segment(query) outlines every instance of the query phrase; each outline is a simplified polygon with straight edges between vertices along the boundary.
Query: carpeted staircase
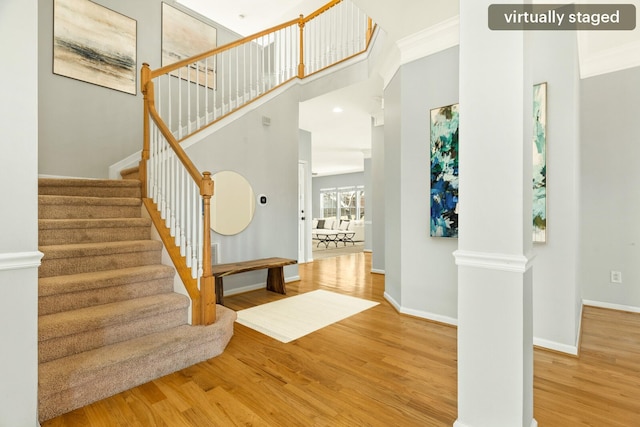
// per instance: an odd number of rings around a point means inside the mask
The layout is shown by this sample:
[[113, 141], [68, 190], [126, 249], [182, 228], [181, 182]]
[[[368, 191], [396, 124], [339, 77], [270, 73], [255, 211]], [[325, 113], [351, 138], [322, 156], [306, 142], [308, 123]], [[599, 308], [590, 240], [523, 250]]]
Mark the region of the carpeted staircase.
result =
[[162, 243], [151, 239], [151, 221], [141, 216], [140, 181], [131, 180], [39, 179], [39, 246], [44, 255], [39, 272], [39, 417], [43, 421], [175, 371], [221, 354], [232, 336], [236, 312], [217, 305], [217, 322], [210, 326], [189, 326], [188, 321], [189, 298], [173, 292], [174, 268], [161, 264]]

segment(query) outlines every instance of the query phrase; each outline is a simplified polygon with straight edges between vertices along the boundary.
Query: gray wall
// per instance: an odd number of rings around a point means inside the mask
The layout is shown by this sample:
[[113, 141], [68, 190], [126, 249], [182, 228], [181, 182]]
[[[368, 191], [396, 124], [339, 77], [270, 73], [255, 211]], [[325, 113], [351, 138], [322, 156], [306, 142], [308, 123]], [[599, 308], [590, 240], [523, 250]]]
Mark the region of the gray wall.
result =
[[[387, 297], [403, 312], [455, 324], [457, 317], [457, 271], [452, 254], [457, 248], [457, 239], [429, 238], [429, 110], [458, 102], [458, 47], [403, 65], [385, 89], [384, 160], [385, 250], [384, 270]], [[603, 120], [583, 114], [581, 132], [578, 117], [580, 97], [575, 34], [544, 33], [532, 35], [528, 51], [536, 59], [532, 74], [535, 82], [548, 82], [548, 243], [534, 245], [534, 332], [537, 344], [568, 352], [575, 351], [580, 312], [580, 282], [578, 278], [578, 246], [598, 248], [596, 244], [584, 245], [587, 233], [583, 222], [580, 242], [578, 227], [580, 217], [578, 188], [588, 189], [594, 186], [579, 184], [579, 158], [584, 160], [585, 154], [579, 155], [580, 135], [593, 134], [592, 130], [585, 131], [584, 126], [600, 126]], [[624, 105], [624, 119], [612, 117], [618, 110], [612, 110], [609, 122], [634, 123], [630, 117], [638, 113], [637, 106]], [[611, 144], [637, 139], [637, 127], [628, 128]], [[628, 75], [618, 83], [621, 92], [637, 83], [637, 70], [632, 78]], [[608, 93], [608, 81], [594, 83], [600, 97]], [[597, 101], [596, 105], [614, 105], [616, 95]], [[592, 217], [584, 205], [588, 198], [583, 201], [581, 212], [587, 218], [602, 219], [602, 213]], [[601, 151], [603, 132], [591, 141]], [[608, 281], [609, 265], [599, 275]], [[582, 165], [583, 176], [593, 168]], [[593, 299], [602, 300], [606, 296], [594, 294]], [[588, 264], [592, 267], [599, 264], [591, 259]], [[374, 233], [374, 262], [377, 245]], [[594, 151], [591, 162], [599, 160]], [[582, 105], [592, 104], [585, 99], [583, 95]], [[634, 281], [634, 275], [627, 275], [629, 280]], [[630, 262], [621, 269], [630, 269]], [[376, 143], [373, 153], [377, 159]]]
[[560, 344], [559, 351], [576, 345], [580, 316], [581, 301], [577, 273], [578, 254], [576, 250], [579, 241], [578, 226], [580, 213], [578, 192], [579, 148], [580, 140], [579, 125], [579, 70], [577, 46], [575, 32], [530, 32], [533, 63], [532, 76], [534, 83], [547, 82], [547, 243], [533, 245], [534, 260], [533, 265], [534, 329], [535, 343], [548, 346]]
[[402, 66], [385, 91], [385, 157], [384, 164], [385, 178], [388, 183], [385, 189], [386, 260], [385, 265], [387, 294], [408, 313], [441, 320], [454, 320], [457, 316], [457, 271], [452, 254], [457, 248], [457, 239], [431, 238], [429, 228], [430, 207], [429, 202], [429, 134], [430, 130], [429, 113], [431, 109], [452, 104], [458, 102], [458, 48], [455, 47]]
[[[65, 77], [53, 74], [53, 0], [38, 1], [38, 37], [39, 43], [38, 64], [39, 100], [39, 173], [47, 175], [104, 178], [108, 177], [108, 166], [142, 149], [142, 96], [139, 92], [139, 75], [138, 80], [138, 93], [133, 95]], [[161, 0], [98, 0], [97, 3], [137, 21], [137, 70], [146, 62], [154, 69], [161, 65]], [[222, 45], [238, 38], [236, 34], [215, 23], [207, 21], [218, 29], [217, 34], [218, 44]], [[172, 0], [165, 2], [175, 5]]]
[[[351, 173], [313, 177], [312, 180], [312, 201], [313, 209], [312, 207], [313, 218], [317, 218], [321, 217], [320, 206], [320, 190], [324, 188], [332, 188], [352, 186], [365, 186], [365, 181], [364, 172], [354, 172], [356, 173]], [[365, 187], [365, 193], [367, 190]]]
[[401, 126], [402, 110], [401, 97], [402, 73], [400, 69], [385, 88], [384, 95], [385, 104], [384, 115], [384, 188], [385, 199], [384, 203], [385, 229], [384, 233], [385, 249], [384, 269], [385, 273], [385, 294], [397, 305], [402, 306], [402, 270], [401, 259], [402, 255], [401, 236], [402, 225], [401, 210], [402, 190], [401, 171], [402, 167], [401, 162], [402, 141]]
[[[640, 308], [640, 268], [638, 262], [640, 256], [640, 192], [637, 187], [640, 180], [640, 67], [585, 79], [581, 83], [580, 206], [581, 215], [580, 228], [580, 279], [584, 299], [622, 306]], [[610, 270], [622, 271], [622, 284], [610, 283]]]
[[38, 267], [41, 255], [38, 251], [37, 158], [38, 138], [38, 94], [36, 62], [37, 58], [37, 35], [38, 31], [37, 12], [38, 2], [34, 0], [3, 0], [0, 4], [0, 39], [4, 41], [0, 47], [3, 60], [0, 69], [0, 80], [5, 82], [0, 99], [0, 128], [4, 132], [0, 145], [0, 198], [3, 204], [0, 213], [2, 236], [0, 240], [0, 340], [2, 344], [0, 370], [0, 426], [38, 427], [37, 399], [38, 381]]
[[[283, 257], [297, 259], [298, 227], [297, 223], [298, 199], [298, 143], [299, 139], [298, 116], [298, 91], [295, 87], [279, 95], [265, 104], [237, 119], [204, 140], [188, 148], [187, 153], [201, 171], [217, 172], [223, 170], [232, 170], [244, 176], [251, 185], [256, 195], [263, 194], [269, 199], [266, 206], [257, 205], [253, 220], [245, 230], [234, 236], [224, 236], [212, 232], [212, 242], [218, 242], [221, 263], [269, 257]], [[224, 278], [225, 293], [229, 294], [259, 284], [265, 285], [266, 271], [258, 271]], [[298, 276], [298, 266], [285, 266], [285, 278], [293, 278]], [[271, 125], [265, 127], [262, 123], [262, 116], [271, 117]]]
[[384, 159], [384, 126], [373, 126], [372, 131], [372, 180], [371, 199], [367, 200], [370, 209], [372, 225], [371, 239], [372, 257], [372, 271], [378, 273], [385, 273], [385, 229], [386, 225], [385, 218], [385, 186]]
[[364, 251], [372, 251], [372, 211], [371, 213], [372, 206], [371, 202], [373, 199], [373, 183], [372, 160], [369, 156], [364, 159], [364, 180], [365, 194], [364, 201], [365, 205], [364, 222], [365, 224]]

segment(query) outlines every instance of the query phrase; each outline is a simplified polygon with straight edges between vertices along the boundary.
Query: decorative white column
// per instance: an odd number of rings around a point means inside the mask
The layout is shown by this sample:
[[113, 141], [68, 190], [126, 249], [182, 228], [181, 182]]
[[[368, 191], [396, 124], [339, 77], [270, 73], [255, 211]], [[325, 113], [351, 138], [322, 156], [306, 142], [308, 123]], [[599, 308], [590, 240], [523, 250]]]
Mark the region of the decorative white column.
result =
[[492, 0], [460, 0], [460, 187], [459, 248], [454, 254], [458, 268], [458, 415], [455, 427], [528, 427], [538, 425], [533, 417], [532, 273], [530, 264], [531, 234], [531, 142], [532, 86], [525, 46], [526, 35], [519, 31], [491, 31], [488, 27], [488, 8]]

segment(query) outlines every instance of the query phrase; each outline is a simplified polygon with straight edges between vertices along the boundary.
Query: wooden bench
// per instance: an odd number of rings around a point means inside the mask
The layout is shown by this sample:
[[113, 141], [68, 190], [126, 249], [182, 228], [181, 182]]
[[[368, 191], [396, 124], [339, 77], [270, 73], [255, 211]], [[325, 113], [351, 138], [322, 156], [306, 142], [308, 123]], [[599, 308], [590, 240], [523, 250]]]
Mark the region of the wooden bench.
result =
[[212, 265], [212, 273], [215, 278], [216, 303], [223, 305], [223, 277], [235, 274], [253, 271], [268, 268], [267, 281], [266, 286], [267, 290], [282, 294], [286, 294], [283, 267], [287, 265], [296, 264], [296, 260], [292, 259], [272, 257], [273, 258], [267, 258], [240, 262]]

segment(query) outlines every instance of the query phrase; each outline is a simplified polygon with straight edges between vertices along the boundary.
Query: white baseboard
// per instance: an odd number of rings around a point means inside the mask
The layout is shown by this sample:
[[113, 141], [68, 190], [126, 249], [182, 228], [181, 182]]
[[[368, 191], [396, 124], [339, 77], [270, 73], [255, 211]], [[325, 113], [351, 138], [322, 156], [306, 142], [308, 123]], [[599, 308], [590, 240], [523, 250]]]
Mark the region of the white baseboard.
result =
[[138, 151], [123, 159], [111, 165], [108, 169], [109, 179], [121, 179], [120, 173], [122, 170], [137, 166], [139, 165], [141, 158], [141, 150]]
[[533, 342], [534, 346], [559, 352], [576, 356], [578, 355], [578, 346], [573, 346], [542, 339], [534, 337]]
[[101, 178], [86, 177], [70, 176], [57, 175], [43, 174], [38, 174], [39, 179], [40, 178], [53, 179], [75, 179], [92, 180], [90, 179], [96, 180]]
[[376, 274], [386, 275], [385, 274], [385, 270], [378, 269], [374, 269], [372, 268], [370, 272]]
[[412, 316], [422, 318], [436, 322], [454, 326], [458, 325], [457, 319], [449, 317], [420, 310], [401, 308], [400, 313], [410, 315]]
[[610, 309], [635, 313], [640, 313], [640, 307], [630, 306], [618, 304], [588, 300], [583, 300], [583, 305], [592, 306], [594, 307]]
[[386, 292], [385, 291], [383, 295], [385, 299], [386, 300], [399, 312], [401, 312], [401, 307], [399, 303], [397, 303], [397, 301]]
[[421, 318], [432, 321], [440, 323], [449, 324], [447, 325], [457, 326], [457, 319], [424, 311], [405, 308], [386, 292], [385, 291], [384, 297], [399, 313]]

